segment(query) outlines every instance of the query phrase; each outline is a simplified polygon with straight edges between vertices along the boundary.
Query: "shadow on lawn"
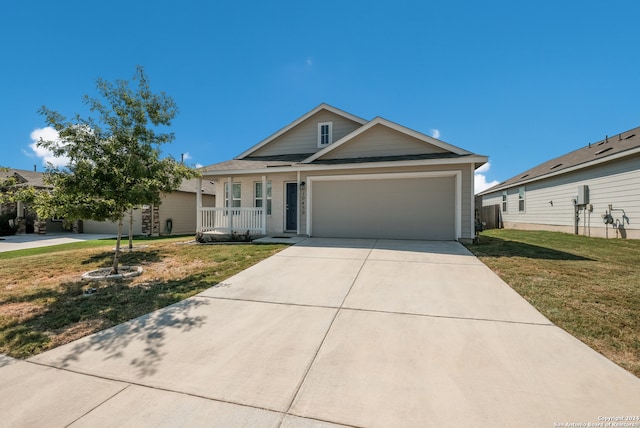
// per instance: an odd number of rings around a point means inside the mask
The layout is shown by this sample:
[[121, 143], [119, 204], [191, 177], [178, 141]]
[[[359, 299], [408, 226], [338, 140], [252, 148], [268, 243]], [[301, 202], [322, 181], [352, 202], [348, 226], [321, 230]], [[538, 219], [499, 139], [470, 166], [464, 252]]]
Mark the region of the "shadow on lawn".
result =
[[[132, 359], [130, 363], [141, 377], [151, 375], [162, 358], [165, 335], [168, 329], [178, 329], [183, 332], [202, 326], [206, 318], [200, 315], [193, 315], [193, 311], [208, 301], [197, 299], [184, 299], [217, 283], [195, 276], [178, 280], [160, 281], [142, 286], [130, 286], [124, 281], [102, 283], [96, 294], [84, 295], [82, 291], [83, 282], [67, 282], [57, 290], [41, 290], [36, 293], [6, 300], [0, 304], [13, 304], [32, 308], [34, 314], [28, 319], [14, 318], [0, 323], [0, 349], [6, 349], [11, 356], [18, 358], [27, 358], [48, 349], [51, 345], [51, 333], [54, 340], [68, 333], [74, 338], [105, 329], [72, 344], [58, 363], [63, 367], [78, 359], [83, 352], [99, 353], [102, 359], [124, 358], [124, 350], [132, 344], [142, 342], [142, 347], [134, 346], [128, 354]], [[74, 329], [82, 331], [79, 335]]]
[[525, 243], [481, 235], [479, 243], [473, 244], [468, 246], [469, 250], [479, 257], [521, 257], [535, 259], [558, 260], [592, 261], [592, 259], [570, 253], [549, 248]]
[[78, 361], [83, 353], [89, 353], [89, 358], [95, 358], [101, 361], [124, 358], [130, 358], [129, 365], [137, 370], [137, 378], [153, 375], [166, 352], [163, 352], [167, 331], [171, 329], [176, 329], [183, 333], [202, 326], [207, 318], [199, 314], [195, 316], [191, 313], [202, 305], [208, 304], [208, 300], [188, 299], [108, 329], [99, 332], [75, 342], [61, 359], [56, 363], [63, 367], [68, 367], [73, 361]]
[[[140, 251], [133, 249], [135, 251], [121, 250], [119, 258], [119, 263], [122, 265], [134, 265], [159, 262], [162, 260], [162, 256], [159, 250], [153, 250], [145, 249], [144, 251]], [[101, 263], [101, 267], [109, 267], [113, 263], [114, 251], [106, 251], [93, 255], [82, 261], [82, 264], [90, 264], [98, 262]]]

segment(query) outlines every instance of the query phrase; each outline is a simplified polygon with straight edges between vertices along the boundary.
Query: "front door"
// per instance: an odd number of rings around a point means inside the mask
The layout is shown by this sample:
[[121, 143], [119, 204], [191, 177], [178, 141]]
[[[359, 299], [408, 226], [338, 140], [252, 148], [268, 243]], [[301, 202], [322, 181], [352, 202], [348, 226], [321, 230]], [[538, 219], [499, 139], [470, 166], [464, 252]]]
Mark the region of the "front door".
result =
[[285, 191], [286, 196], [285, 203], [285, 231], [297, 232], [297, 217], [298, 195], [298, 190], [297, 183], [293, 182], [288, 182], [290, 183], [285, 183], [286, 188]]

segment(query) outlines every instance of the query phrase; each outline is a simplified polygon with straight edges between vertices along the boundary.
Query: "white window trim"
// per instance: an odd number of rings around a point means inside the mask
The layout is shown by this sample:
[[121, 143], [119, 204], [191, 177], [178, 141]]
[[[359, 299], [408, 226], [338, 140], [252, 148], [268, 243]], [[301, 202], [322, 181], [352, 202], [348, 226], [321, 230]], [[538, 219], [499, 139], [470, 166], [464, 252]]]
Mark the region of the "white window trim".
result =
[[[237, 182], [232, 182], [230, 187], [229, 182], [225, 182], [225, 193], [224, 206], [228, 208], [236, 208], [241, 207], [242, 203], [242, 197], [241, 193], [239, 198], [235, 198], [233, 191], [233, 187], [237, 184], [240, 188], [240, 192], [242, 192], [242, 188], [241, 183]], [[233, 201], [240, 201], [240, 205], [237, 207], [233, 207]]]
[[[326, 147], [329, 145], [333, 143], [333, 122], [329, 121], [330, 122], [320, 122], [318, 123], [317, 146], [319, 148]], [[322, 127], [324, 126], [328, 126], [328, 142], [324, 144], [322, 144]]]
[[501, 194], [501, 211], [504, 213], [508, 213], [508, 193], [505, 189]]
[[[272, 204], [273, 206], [272, 197], [272, 193], [270, 196], [268, 192], [265, 194], [265, 198], [267, 206], [265, 207], [267, 216], [268, 215], [272, 215], [272, 212], [270, 212], [269, 211], [269, 202], [271, 202], [271, 211], [272, 211]], [[262, 186], [264, 184], [260, 181], [256, 181], [255, 183], [254, 181], [254, 207], [257, 207], [257, 201], [263, 199], [257, 197], [257, 187], [258, 185]], [[269, 190], [270, 187], [272, 191], [271, 193], [273, 192], [272, 187], [272, 182], [273, 181], [269, 180], [266, 182], [266, 186]], [[263, 190], [263, 195], [265, 191], [266, 190]]]
[[[526, 190], [525, 186], [519, 186], [518, 189], [518, 212], [521, 213], [526, 213]], [[522, 198], [520, 198], [520, 193], [522, 190]], [[521, 204], [522, 201], [522, 209], [520, 208]]]

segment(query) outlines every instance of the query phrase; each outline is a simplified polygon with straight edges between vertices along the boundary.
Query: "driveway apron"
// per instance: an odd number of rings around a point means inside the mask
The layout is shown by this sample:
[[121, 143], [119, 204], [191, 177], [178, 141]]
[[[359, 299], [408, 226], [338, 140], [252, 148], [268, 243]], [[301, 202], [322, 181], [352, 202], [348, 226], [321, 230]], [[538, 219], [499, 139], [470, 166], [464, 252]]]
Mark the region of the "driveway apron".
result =
[[[16, 425], [81, 426], [168, 426], [298, 427], [543, 426], [571, 423], [597, 423], [605, 417], [640, 414], [640, 380], [552, 324], [461, 245], [454, 242], [440, 242], [309, 238], [185, 301], [23, 361], [0, 359], [0, 412]], [[31, 400], [28, 391], [37, 391]]]

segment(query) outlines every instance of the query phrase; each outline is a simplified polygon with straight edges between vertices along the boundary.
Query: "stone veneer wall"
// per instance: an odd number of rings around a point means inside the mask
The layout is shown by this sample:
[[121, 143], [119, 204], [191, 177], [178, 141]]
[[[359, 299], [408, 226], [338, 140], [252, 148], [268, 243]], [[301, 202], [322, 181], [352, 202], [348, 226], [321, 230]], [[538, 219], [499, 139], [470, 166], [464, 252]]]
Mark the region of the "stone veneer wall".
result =
[[[159, 206], [155, 205], [147, 205], [142, 207], [142, 233], [145, 235], [155, 235], [159, 234], [160, 230]], [[153, 209], [153, 226], [151, 223], [152, 211]]]

